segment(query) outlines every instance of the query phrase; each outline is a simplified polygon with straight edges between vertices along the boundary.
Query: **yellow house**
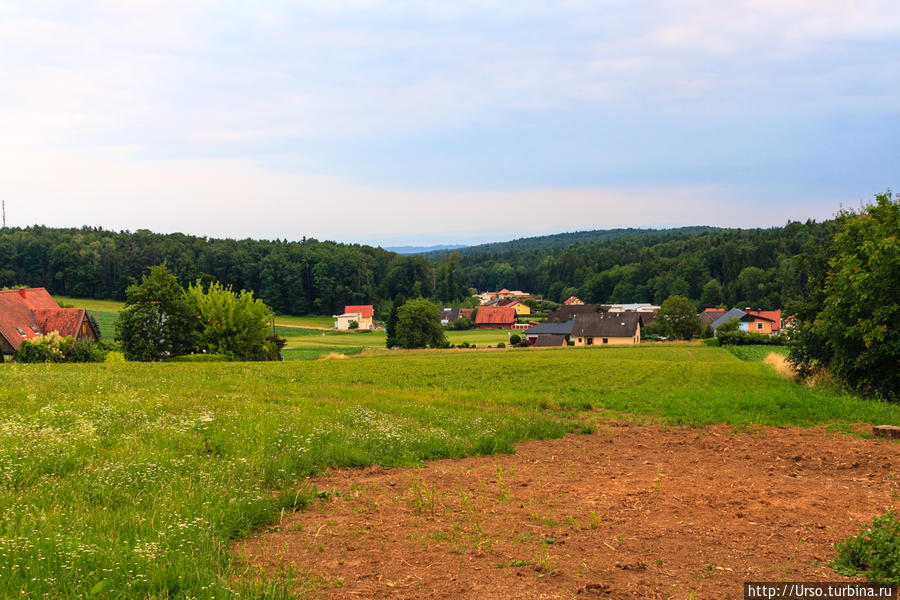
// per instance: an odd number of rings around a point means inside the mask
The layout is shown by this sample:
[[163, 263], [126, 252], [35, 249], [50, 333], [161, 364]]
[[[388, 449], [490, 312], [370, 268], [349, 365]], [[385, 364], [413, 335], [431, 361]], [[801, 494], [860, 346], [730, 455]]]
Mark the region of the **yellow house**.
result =
[[575, 346], [633, 345], [640, 343], [641, 328], [640, 317], [637, 313], [598, 313], [594, 314], [580, 314], [575, 317], [571, 337]]
[[531, 311], [530, 307], [519, 301], [516, 301], [506, 305], [512, 307], [515, 311], [517, 316], [524, 315], [530, 315]]
[[375, 328], [373, 317], [374, 310], [372, 305], [349, 305], [345, 307], [344, 314], [336, 316], [335, 328], [342, 330], [350, 329], [350, 323], [355, 322], [360, 330], [374, 330]]

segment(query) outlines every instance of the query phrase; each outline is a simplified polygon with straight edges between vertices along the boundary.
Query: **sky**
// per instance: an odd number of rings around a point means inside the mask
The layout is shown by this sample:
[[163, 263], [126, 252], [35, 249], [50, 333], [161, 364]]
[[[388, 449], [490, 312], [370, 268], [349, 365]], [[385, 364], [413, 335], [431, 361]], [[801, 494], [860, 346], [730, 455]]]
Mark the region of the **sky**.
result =
[[606, 1], [333, 0], [310, 2], [202, 0], [0, 0], [0, 198], [7, 202], [7, 225], [90, 226], [239, 238], [298, 239], [303, 236], [380, 245], [475, 243], [573, 230], [694, 225], [739, 227], [780, 226], [790, 220], [825, 219], [900, 184], [900, 4], [895, 0]]

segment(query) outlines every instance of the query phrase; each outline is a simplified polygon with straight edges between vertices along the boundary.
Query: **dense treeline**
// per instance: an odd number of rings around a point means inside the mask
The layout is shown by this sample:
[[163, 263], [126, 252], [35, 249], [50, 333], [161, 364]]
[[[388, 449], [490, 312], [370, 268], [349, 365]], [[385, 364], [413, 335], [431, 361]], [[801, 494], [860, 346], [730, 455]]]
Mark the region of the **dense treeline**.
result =
[[775, 310], [803, 293], [808, 273], [799, 255], [831, 238], [835, 229], [834, 221], [808, 223], [793, 222], [782, 228], [742, 230], [708, 230], [700, 232], [660, 232], [651, 236], [631, 236], [607, 241], [575, 244], [567, 247], [497, 254], [462, 256], [459, 275], [468, 284], [480, 290], [506, 287], [541, 294], [551, 301], [561, 301], [573, 294], [588, 302], [649, 302], [660, 304], [671, 295], [686, 296], [701, 306], [749, 306]]
[[447, 302], [468, 294], [451, 272], [454, 262], [446, 258], [439, 265], [422, 257], [398, 255], [379, 248], [305, 239], [301, 242], [216, 239], [177, 234], [157, 234], [149, 231], [115, 232], [95, 228], [59, 229], [36, 226], [27, 228], [8, 228], [0, 231], [0, 287], [22, 285], [47, 288], [51, 293], [79, 297], [124, 299], [127, 287], [139, 282], [149, 266], [165, 263], [183, 284], [199, 280], [205, 283], [220, 281], [237, 289], [253, 290], [264, 302], [282, 314], [332, 314], [341, 312], [345, 304], [376, 304], [401, 292], [409, 296], [437, 297]]
[[446, 304], [460, 301], [472, 286], [479, 290], [522, 289], [558, 302], [574, 294], [589, 302], [660, 302], [673, 295], [685, 296], [702, 306], [729, 305], [780, 308], [803, 293], [808, 273], [799, 255], [831, 238], [836, 224], [808, 221], [770, 229], [732, 230], [689, 228], [647, 234], [646, 230], [624, 230], [628, 235], [566, 246], [496, 253], [452, 254], [434, 258], [398, 255], [380, 248], [306, 239], [299, 242], [219, 239], [145, 231], [115, 232], [95, 228], [55, 229], [40, 226], [0, 230], [0, 287], [16, 285], [43, 286], [55, 294], [82, 297], [124, 299], [127, 286], [139, 283], [148, 266], [165, 263], [182, 283], [219, 281], [236, 289], [249, 289], [280, 314], [336, 314], [347, 304], [375, 304], [380, 319], [390, 313], [390, 300], [400, 293], [408, 298], [427, 297]]
[[[684, 234], [694, 235], [711, 231], [718, 229], [705, 226], [692, 226], [664, 230], [648, 228], [624, 228], [604, 230], [593, 230], [569, 232], [548, 235], [514, 239], [509, 241], [488, 243], [460, 248], [458, 252], [464, 256], [482, 254], [501, 254], [525, 251], [565, 247], [580, 243], [603, 242], [629, 237], [657, 237]], [[434, 250], [423, 254], [431, 258], [438, 259], [450, 253], [446, 250]]]

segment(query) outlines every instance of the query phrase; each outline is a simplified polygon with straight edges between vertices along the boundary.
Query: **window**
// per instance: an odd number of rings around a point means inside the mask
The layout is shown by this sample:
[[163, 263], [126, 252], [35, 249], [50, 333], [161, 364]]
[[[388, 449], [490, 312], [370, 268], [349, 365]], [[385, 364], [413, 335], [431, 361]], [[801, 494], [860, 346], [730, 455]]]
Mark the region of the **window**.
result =
[[578, 339], [578, 343], [582, 343], [583, 341], [583, 340], [580, 336]]
[[21, 336], [26, 337], [26, 334], [24, 330], [18, 327], [16, 327], [17, 332], [21, 335]]
[[586, 338], [587, 342], [586, 341], [587, 345], [593, 345], [593, 338]]
[[761, 322], [756, 322], [757, 330], [762, 330], [763, 328], [763, 323]]
[[608, 338], [603, 338], [602, 341], [603, 344], [608, 344]]
[[40, 332], [37, 327], [33, 326], [35, 325], [29, 325], [30, 329], [36, 334], [40, 334]]

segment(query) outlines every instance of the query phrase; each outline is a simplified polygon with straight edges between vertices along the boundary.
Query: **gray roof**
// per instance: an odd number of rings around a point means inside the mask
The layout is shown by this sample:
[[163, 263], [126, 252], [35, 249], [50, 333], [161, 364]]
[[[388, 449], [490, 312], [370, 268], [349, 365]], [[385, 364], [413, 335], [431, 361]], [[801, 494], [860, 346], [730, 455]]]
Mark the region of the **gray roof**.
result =
[[748, 313], [736, 308], [732, 308], [723, 315], [710, 323], [710, 327], [714, 330], [718, 328], [722, 324], [733, 319], [742, 320]]
[[566, 336], [562, 335], [548, 334], [544, 334], [538, 336], [534, 344], [535, 347], [557, 347], [566, 345]]
[[571, 335], [574, 321], [569, 320], [564, 322], [548, 322], [540, 323], [524, 331], [528, 336], [535, 335], [551, 334], [556, 335]]
[[559, 307], [547, 316], [547, 322], [555, 321], [564, 322], [572, 319], [579, 314], [591, 313], [591, 314], [607, 310], [599, 304], [584, 304], [582, 305], [565, 305]]
[[450, 322], [458, 320], [461, 316], [460, 312], [461, 308], [443, 308], [441, 320], [446, 320]]
[[572, 332], [573, 336], [598, 337], [632, 337], [636, 334], [640, 319], [640, 315], [636, 313], [621, 312], [621, 313], [586, 314], [576, 316]]

